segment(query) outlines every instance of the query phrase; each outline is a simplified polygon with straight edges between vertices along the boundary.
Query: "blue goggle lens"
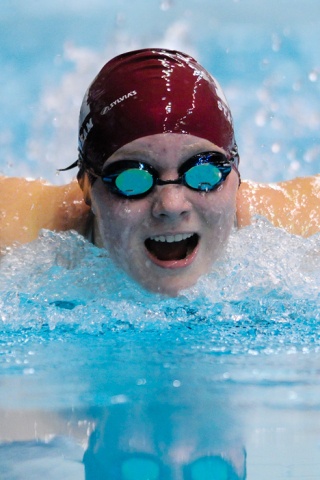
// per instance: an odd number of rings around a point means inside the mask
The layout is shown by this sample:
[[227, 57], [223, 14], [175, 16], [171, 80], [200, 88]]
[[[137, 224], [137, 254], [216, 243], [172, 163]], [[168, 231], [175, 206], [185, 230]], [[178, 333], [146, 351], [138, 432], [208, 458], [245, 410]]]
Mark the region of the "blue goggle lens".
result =
[[230, 473], [230, 467], [228, 463], [224, 461], [221, 457], [205, 457], [195, 461], [193, 464], [188, 467], [189, 471], [188, 479], [193, 480], [231, 480]]
[[133, 196], [142, 195], [148, 192], [153, 186], [153, 176], [149, 171], [137, 168], [130, 168], [118, 174], [115, 180], [115, 185], [119, 192], [126, 196]]
[[203, 164], [196, 165], [187, 170], [184, 175], [185, 184], [193, 189], [201, 191], [209, 191], [213, 189], [221, 180], [222, 174], [218, 168], [214, 165], [210, 163], [201, 163]]
[[185, 162], [179, 169], [180, 175], [176, 180], [161, 180], [156, 170], [150, 165], [138, 161], [130, 160], [123, 160], [109, 165], [101, 177], [104, 183], [108, 185], [112, 192], [125, 197], [130, 198], [141, 197], [148, 194], [152, 190], [155, 185], [178, 184], [184, 185], [194, 190], [206, 192], [213, 190], [223, 182], [231, 171], [231, 164], [224, 155], [218, 152], [204, 152], [206, 153], [196, 155]]
[[[183, 468], [184, 474], [183, 476], [184, 480], [239, 480], [239, 476], [234, 471], [229, 462], [228, 462], [219, 456], [209, 456], [199, 458], [192, 463]], [[154, 457], [150, 455], [145, 457], [133, 457], [125, 459], [121, 465], [121, 480], [165, 480], [166, 475], [158, 460]]]

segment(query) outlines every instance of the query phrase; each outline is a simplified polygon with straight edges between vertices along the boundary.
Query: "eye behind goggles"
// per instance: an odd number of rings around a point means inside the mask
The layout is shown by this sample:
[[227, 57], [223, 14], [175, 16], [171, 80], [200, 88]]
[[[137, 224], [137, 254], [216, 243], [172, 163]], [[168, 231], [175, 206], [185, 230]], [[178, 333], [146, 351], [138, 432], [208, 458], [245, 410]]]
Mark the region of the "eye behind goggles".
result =
[[219, 152], [203, 152], [195, 155], [182, 164], [178, 171], [179, 177], [174, 180], [161, 180], [159, 174], [155, 168], [148, 164], [140, 161], [132, 160], [121, 160], [108, 165], [99, 176], [112, 192], [120, 196], [134, 199], [141, 198], [149, 194], [156, 185], [163, 185], [174, 184], [183, 185], [193, 190], [204, 192], [214, 191], [226, 179], [230, 172], [233, 165], [233, 159], [228, 160], [226, 156]]

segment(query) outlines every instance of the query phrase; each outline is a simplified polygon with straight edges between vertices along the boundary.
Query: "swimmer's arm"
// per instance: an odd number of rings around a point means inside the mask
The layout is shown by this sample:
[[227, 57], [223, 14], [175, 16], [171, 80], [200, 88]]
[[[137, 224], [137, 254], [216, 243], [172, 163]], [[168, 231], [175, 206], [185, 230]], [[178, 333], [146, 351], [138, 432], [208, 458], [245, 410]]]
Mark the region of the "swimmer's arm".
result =
[[238, 206], [237, 211], [238, 226], [242, 227], [250, 224], [254, 215], [260, 215], [266, 218], [277, 227], [283, 228], [290, 233], [306, 237], [314, 234], [320, 231], [320, 174], [312, 177], [297, 178], [293, 180], [268, 185], [251, 182], [243, 182], [239, 190], [237, 202]]
[[37, 238], [39, 231], [43, 228], [51, 230], [62, 231], [73, 229], [82, 234], [86, 231], [89, 213], [89, 209], [84, 203], [82, 193], [76, 181], [64, 186], [53, 186], [39, 180], [28, 180], [20, 178], [0, 177], [0, 249], [2, 250], [14, 244], [27, 243]]

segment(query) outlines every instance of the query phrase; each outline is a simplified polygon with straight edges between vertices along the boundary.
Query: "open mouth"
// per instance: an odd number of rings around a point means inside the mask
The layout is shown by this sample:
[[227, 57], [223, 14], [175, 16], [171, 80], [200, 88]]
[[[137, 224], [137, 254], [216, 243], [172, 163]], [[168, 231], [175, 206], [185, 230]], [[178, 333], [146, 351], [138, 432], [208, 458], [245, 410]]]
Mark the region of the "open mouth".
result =
[[197, 246], [199, 241], [199, 235], [195, 233], [184, 233], [186, 234], [166, 235], [152, 236], [145, 241], [145, 245], [150, 255], [154, 258], [160, 261], [175, 261], [184, 260], [193, 253]]

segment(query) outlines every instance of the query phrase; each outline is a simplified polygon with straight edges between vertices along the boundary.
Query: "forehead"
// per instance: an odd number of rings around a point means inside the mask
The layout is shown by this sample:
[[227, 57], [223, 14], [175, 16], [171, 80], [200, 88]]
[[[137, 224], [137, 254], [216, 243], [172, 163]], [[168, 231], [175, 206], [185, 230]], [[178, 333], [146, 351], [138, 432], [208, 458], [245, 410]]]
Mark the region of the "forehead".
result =
[[224, 150], [208, 140], [193, 135], [183, 134], [166, 133], [162, 134], [157, 134], [144, 137], [135, 140], [125, 145], [119, 149], [105, 162], [109, 163], [116, 160], [125, 158], [137, 158], [142, 160], [146, 160], [159, 163], [164, 166], [170, 166], [176, 161], [183, 160], [197, 153], [205, 151], [219, 151], [225, 154]]

